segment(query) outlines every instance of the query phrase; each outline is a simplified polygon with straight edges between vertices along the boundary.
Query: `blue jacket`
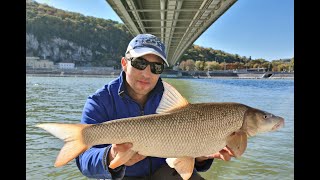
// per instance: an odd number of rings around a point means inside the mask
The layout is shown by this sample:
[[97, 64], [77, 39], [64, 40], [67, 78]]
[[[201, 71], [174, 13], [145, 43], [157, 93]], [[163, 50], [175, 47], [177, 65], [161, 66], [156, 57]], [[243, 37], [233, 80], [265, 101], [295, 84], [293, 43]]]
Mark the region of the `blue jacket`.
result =
[[[110, 82], [100, 89], [97, 90], [93, 95], [89, 96], [84, 106], [81, 123], [90, 124], [96, 124], [111, 120], [129, 117], [132, 117], [151, 114], [155, 114], [157, 108], [161, 99], [164, 90], [161, 78], [160, 77], [154, 89], [152, 90], [144, 107], [142, 107], [130, 97], [128, 95], [125, 85], [125, 73], [123, 70], [118, 78]], [[156, 171], [161, 166], [166, 163], [164, 158], [148, 157], [131, 166], [125, 166], [123, 165], [115, 169], [108, 168], [107, 161], [107, 155], [111, 146], [110, 144], [96, 145], [92, 147], [80, 155], [76, 159], [76, 163], [82, 174], [90, 178], [105, 179], [114, 179], [121, 178], [124, 176], [147, 176]], [[196, 170], [201, 171], [205, 171], [209, 169], [213, 160], [207, 160], [205, 164], [200, 167], [195, 165]]]

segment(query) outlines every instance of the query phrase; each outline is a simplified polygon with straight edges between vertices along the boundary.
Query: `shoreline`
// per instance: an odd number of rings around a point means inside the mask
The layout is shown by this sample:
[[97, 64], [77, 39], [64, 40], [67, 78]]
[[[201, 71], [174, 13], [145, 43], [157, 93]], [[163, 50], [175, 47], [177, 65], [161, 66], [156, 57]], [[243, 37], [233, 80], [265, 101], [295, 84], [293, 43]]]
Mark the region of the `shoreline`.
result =
[[30, 73], [26, 73], [26, 76], [29, 77], [105, 77], [109, 78], [118, 77], [118, 75], [112, 75], [96, 74], [65, 74], [61, 75], [59, 74], [40, 74], [38, 73], [34, 74]]
[[[224, 71], [183, 71], [166, 69], [160, 76], [162, 78], [171, 78], [194, 79], [215, 79], [219, 78], [232, 79], [294, 79], [294, 73], [284, 72], [271, 72], [273, 71], [265, 72], [257, 72], [235, 71], [230, 70]], [[57, 77], [107, 77], [112, 78], [117, 77], [121, 74], [121, 69], [116, 69], [94, 68], [84, 69], [77, 68], [79, 69], [26, 69], [26, 76], [34, 76]]]
[[[169, 78], [178, 79], [294, 79], [294, 75], [290, 76], [282, 76], [270, 77], [266, 78], [262, 77], [263, 74], [260, 75], [262, 76], [257, 76], [257, 74], [246, 74], [246, 76], [209, 76], [211, 77], [205, 76], [163, 76], [160, 78], [166, 78], [171, 79]], [[73, 74], [75, 73], [69, 74], [62, 74], [44, 73], [26, 73], [26, 76], [29, 77], [89, 77], [108, 78], [115, 78], [119, 76], [119, 74]]]

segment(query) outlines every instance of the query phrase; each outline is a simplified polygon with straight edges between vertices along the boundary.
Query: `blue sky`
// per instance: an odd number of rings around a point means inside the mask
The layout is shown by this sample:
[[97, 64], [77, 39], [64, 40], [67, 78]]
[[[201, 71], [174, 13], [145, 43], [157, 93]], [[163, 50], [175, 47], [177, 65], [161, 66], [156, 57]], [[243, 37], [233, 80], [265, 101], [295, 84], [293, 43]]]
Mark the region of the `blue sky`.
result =
[[[239, 0], [205, 31], [194, 43], [203, 47], [216, 49], [217, 50], [222, 50], [229, 53], [247, 57], [251, 56], [252, 59], [262, 58], [269, 61], [277, 59], [290, 58], [294, 57], [294, 0]], [[39, 3], [45, 3], [56, 8], [80, 13], [86, 16], [92, 16], [107, 19], [111, 19], [122, 23], [121, 20], [105, 0], [35, 0]]]

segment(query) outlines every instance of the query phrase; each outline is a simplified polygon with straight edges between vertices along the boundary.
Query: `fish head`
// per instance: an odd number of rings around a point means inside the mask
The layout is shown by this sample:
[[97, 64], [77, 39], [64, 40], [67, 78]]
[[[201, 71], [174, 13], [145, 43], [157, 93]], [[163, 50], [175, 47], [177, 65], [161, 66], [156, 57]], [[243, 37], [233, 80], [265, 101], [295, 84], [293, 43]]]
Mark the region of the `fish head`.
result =
[[246, 112], [244, 118], [244, 128], [249, 136], [253, 136], [259, 133], [269, 132], [278, 130], [284, 126], [284, 118], [280, 117], [268, 112], [260, 110], [259, 109], [249, 108]]

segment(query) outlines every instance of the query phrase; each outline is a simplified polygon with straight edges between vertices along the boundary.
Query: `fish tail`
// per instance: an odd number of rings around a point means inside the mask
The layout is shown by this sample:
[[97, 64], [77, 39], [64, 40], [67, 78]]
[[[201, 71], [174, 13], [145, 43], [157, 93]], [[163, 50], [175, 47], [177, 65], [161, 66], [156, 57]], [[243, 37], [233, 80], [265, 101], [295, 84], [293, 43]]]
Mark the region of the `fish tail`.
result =
[[64, 145], [61, 149], [56, 159], [56, 161], [54, 165], [55, 167], [59, 167], [64, 165], [78, 156], [83, 152], [89, 148], [89, 146], [84, 143], [83, 139], [82, 130], [86, 127], [91, 125], [87, 124], [69, 124], [49, 123], [45, 123], [43, 124], [39, 124], [35, 126], [41, 128], [42, 128], [58, 138], [63, 140], [64, 141]]

